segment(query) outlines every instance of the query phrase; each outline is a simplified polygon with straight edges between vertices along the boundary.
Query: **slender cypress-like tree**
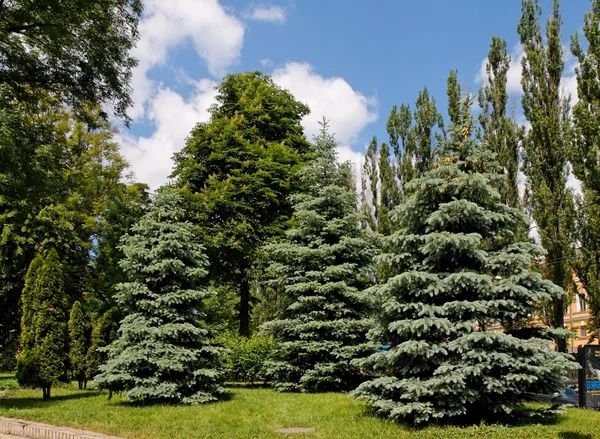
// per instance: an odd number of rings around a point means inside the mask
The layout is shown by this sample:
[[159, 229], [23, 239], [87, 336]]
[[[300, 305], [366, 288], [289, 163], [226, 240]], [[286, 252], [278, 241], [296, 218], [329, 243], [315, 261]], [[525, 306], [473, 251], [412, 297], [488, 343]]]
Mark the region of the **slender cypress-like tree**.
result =
[[266, 324], [267, 330], [272, 333], [279, 346], [276, 353], [276, 360], [270, 363], [268, 373], [275, 387], [282, 391], [336, 391], [354, 389], [363, 378], [358, 367], [351, 363], [353, 359], [364, 357], [373, 350], [365, 340], [371, 321], [367, 318], [368, 304], [362, 290], [370, 281], [370, 271], [374, 248], [364, 228], [360, 227], [360, 217], [356, 208], [355, 196], [349, 165], [336, 165], [335, 139], [327, 130], [327, 125], [323, 121], [321, 133], [314, 141], [312, 164], [300, 171], [300, 178], [309, 192], [293, 195], [295, 225], [286, 233], [286, 242], [268, 245], [266, 249], [273, 261], [270, 270], [275, 277], [274, 282], [281, 287], [290, 304], [280, 315], [279, 319]]
[[[539, 301], [565, 297], [563, 289], [528, 269], [534, 258], [544, 252], [540, 246], [516, 240], [516, 231], [529, 220], [520, 211], [504, 204], [496, 187], [504, 176], [487, 148], [470, 137], [472, 119], [462, 120], [438, 151], [442, 159], [438, 167], [410, 183], [414, 192], [394, 213], [400, 230], [384, 240], [392, 251], [378, 258], [398, 272], [370, 290], [376, 301], [376, 326], [372, 334], [376, 341], [390, 343], [390, 350], [377, 352], [361, 362], [364, 367], [382, 376], [359, 386], [352, 395], [370, 402], [378, 413], [396, 420], [417, 423], [436, 421], [449, 421], [510, 411], [529, 391], [553, 390], [560, 387], [566, 370], [573, 366], [567, 355], [551, 351], [549, 337], [566, 331], [532, 327], [529, 323]], [[462, 117], [470, 118], [469, 112], [462, 112]]]
[[[548, 16], [545, 42], [542, 33], [539, 18], [541, 11], [538, 0], [523, 0], [521, 18], [517, 29], [525, 52], [522, 62], [523, 72], [521, 82], [523, 87], [522, 106], [531, 128], [524, 140], [524, 171], [529, 180], [531, 210], [541, 242], [547, 253], [541, 270], [546, 277], [565, 289], [572, 287], [571, 259], [573, 255], [570, 236], [573, 226], [574, 206], [572, 193], [566, 185], [568, 170], [569, 132], [569, 105], [567, 100], [561, 98], [561, 81], [564, 65], [562, 44], [560, 40], [561, 18], [558, 0], [554, 0], [552, 12]], [[547, 323], [554, 327], [564, 327], [565, 297], [556, 296], [549, 304], [543, 315]], [[560, 338], [557, 342], [557, 350], [566, 351], [566, 342]]]
[[28, 272], [26, 282], [22, 326], [23, 342], [22, 351], [19, 355], [17, 363], [17, 378], [20, 385], [28, 387], [42, 388], [44, 401], [51, 397], [51, 387], [58, 382], [67, 378], [67, 303], [63, 282], [63, 269], [55, 250], [51, 250], [43, 261], [39, 255], [32, 263]]
[[179, 195], [166, 190], [157, 194], [154, 204], [138, 223], [132, 227], [132, 235], [124, 235], [122, 249], [125, 256], [121, 264], [130, 281], [119, 285], [117, 298], [128, 315], [121, 321], [119, 332], [120, 337], [108, 347], [109, 359], [94, 380], [99, 388], [122, 393], [128, 400], [143, 403], [174, 403], [197, 404], [214, 400], [224, 392], [219, 366], [223, 352], [221, 348], [210, 345], [210, 331], [197, 323], [203, 316], [203, 300], [210, 294], [205, 282], [208, 262], [203, 248], [194, 233], [192, 224], [181, 220], [184, 215]]
[[69, 358], [72, 375], [78, 382], [79, 389], [85, 388], [88, 380], [87, 373], [88, 369], [87, 364], [87, 356], [89, 347], [88, 332], [88, 321], [85, 315], [80, 302], [76, 301], [72, 307], [68, 324], [69, 332]]

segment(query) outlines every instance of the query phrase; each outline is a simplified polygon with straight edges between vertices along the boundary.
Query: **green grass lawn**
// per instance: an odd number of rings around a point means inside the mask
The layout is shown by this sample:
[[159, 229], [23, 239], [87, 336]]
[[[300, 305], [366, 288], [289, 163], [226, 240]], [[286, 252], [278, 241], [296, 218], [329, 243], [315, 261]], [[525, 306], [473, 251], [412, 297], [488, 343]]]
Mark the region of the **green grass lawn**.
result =
[[93, 390], [79, 391], [72, 385], [54, 389], [52, 401], [42, 402], [40, 390], [14, 389], [12, 375], [0, 374], [0, 388], [9, 388], [0, 394], [0, 416], [12, 417], [96, 431], [129, 438], [169, 439], [218, 438], [267, 438], [286, 437], [273, 430], [284, 427], [312, 427], [316, 429], [315, 434], [294, 435], [298, 437], [335, 439], [342, 438], [445, 439], [460, 438], [519, 439], [523, 438], [600, 439], [600, 412], [571, 409], [554, 424], [513, 427], [499, 425], [485, 426], [413, 429], [372, 417], [363, 403], [354, 400], [343, 394], [281, 394], [270, 389], [256, 388], [232, 388], [230, 400], [207, 405], [190, 407], [180, 406], [133, 407], [123, 403], [117, 396], [108, 402], [107, 395]]

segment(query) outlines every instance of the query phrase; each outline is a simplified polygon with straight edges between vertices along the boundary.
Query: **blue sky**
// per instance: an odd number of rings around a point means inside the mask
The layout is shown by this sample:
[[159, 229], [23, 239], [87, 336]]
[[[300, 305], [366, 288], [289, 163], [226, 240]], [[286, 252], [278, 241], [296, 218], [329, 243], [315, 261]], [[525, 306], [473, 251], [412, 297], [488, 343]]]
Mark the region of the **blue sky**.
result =
[[[458, 69], [460, 82], [471, 92], [476, 93], [479, 86], [479, 77], [493, 34], [505, 38], [513, 55], [513, 65], [509, 74], [509, 89], [515, 96], [519, 95], [520, 51], [516, 29], [521, 7], [521, 0], [422, 0], [418, 1], [382, 0], [369, 2], [357, 0], [271, 0], [257, 3], [239, 0], [146, 0], [144, 17], [140, 26], [141, 39], [133, 54], [141, 61], [134, 73], [133, 82], [135, 106], [129, 111], [134, 120], [130, 130], [122, 129], [119, 139], [138, 179], [148, 183], [154, 188], [165, 182], [171, 168], [171, 156], [183, 146], [185, 137], [196, 122], [208, 120], [207, 108], [213, 102], [215, 85], [225, 73], [259, 69], [272, 75], [277, 83], [287, 88], [314, 111], [303, 121], [308, 135], [315, 133], [321, 116], [328, 117], [340, 143], [340, 157], [359, 163], [365, 146], [373, 135], [386, 140], [385, 122], [392, 105], [413, 102], [425, 84], [435, 97], [441, 112], [446, 110], [446, 79], [450, 69]], [[563, 40], [566, 45], [572, 33], [581, 28], [584, 14], [591, 2], [587, 0], [562, 0]], [[572, 60], [567, 60], [564, 85], [566, 93], [576, 94]], [[541, 0], [542, 7], [548, 11], [552, 0]]]

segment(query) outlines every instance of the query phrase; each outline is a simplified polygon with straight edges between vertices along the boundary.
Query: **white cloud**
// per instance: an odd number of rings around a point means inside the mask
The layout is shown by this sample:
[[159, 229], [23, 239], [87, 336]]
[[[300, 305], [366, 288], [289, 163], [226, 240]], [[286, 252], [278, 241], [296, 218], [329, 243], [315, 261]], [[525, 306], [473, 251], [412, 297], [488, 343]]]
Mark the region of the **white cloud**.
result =
[[311, 65], [307, 63], [290, 62], [272, 72], [272, 78], [277, 84], [291, 92], [296, 98], [310, 107], [311, 113], [303, 119], [302, 123], [305, 129], [305, 134], [309, 140], [320, 131], [319, 123], [324, 116], [329, 122], [330, 131], [339, 143], [338, 150], [338, 158], [340, 162], [350, 161], [353, 165], [357, 186], [360, 187], [360, 175], [363, 157], [362, 153], [353, 149], [350, 145], [355, 144], [361, 131], [369, 124], [377, 120], [378, 100], [374, 97], [366, 96], [352, 88], [343, 78], [337, 77], [325, 78], [316, 73]]
[[375, 121], [378, 117], [377, 108], [377, 98], [366, 96], [352, 88], [343, 78], [337, 77], [325, 78], [314, 72], [313, 67], [307, 63], [290, 62], [281, 67], [274, 70], [272, 76], [275, 83], [288, 90], [299, 100], [309, 106], [312, 113], [304, 118], [303, 123], [307, 137], [310, 139], [320, 131], [319, 123], [324, 116], [329, 120], [331, 131], [336, 137], [339, 143], [347, 145], [355, 143], [359, 134], [366, 125]]
[[282, 7], [273, 5], [265, 5], [261, 6], [256, 6], [249, 10], [245, 15], [247, 19], [258, 21], [267, 22], [284, 23], [286, 20], [286, 12]]
[[266, 58], [260, 60], [260, 63], [264, 68], [268, 68], [272, 66], [273, 64], [271, 60], [272, 59]]
[[198, 56], [204, 60], [210, 73], [216, 76], [222, 76], [227, 68], [239, 59], [244, 37], [244, 24], [234, 16], [227, 13], [217, 0], [147, 0], [144, 5], [144, 15], [139, 27], [141, 38], [131, 55], [139, 60], [139, 65], [134, 69], [132, 81], [134, 106], [130, 111], [130, 116], [136, 120], [145, 114], [144, 106], [159, 88], [147, 75], [150, 69], [156, 66], [164, 65], [167, 61], [169, 51], [189, 41], [191, 42]]
[[167, 88], [160, 88], [149, 106], [148, 117], [156, 126], [154, 133], [149, 137], [135, 138], [127, 134], [121, 134], [122, 151], [131, 164], [137, 179], [150, 185], [153, 190], [166, 182], [168, 177], [171, 173], [173, 164], [172, 159], [174, 153], [179, 151], [183, 147], [186, 138], [196, 123], [209, 120], [208, 108], [215, 102], [216, 91], [214, 87], [218, 84], [212, 80], [204, 79], [197, 82], [195, 91], [188, 99], [184, 99], [181, 95]]

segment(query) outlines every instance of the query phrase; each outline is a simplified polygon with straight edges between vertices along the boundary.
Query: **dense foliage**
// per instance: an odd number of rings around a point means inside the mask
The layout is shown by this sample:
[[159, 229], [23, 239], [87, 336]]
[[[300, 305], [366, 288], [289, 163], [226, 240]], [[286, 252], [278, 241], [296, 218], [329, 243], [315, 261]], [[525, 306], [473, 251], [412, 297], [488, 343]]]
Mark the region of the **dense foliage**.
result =
[[8, 86], [23, 99], [36, 99], [29, 95], [30, 89], [51, 91], [55, 95], [62, 96], [85, 117], [85, 105], [96, 105], [111, 102], [117, 115], [126, 118], [126, 110], [131, 105], [130, 88], [131, 69], [137, 64], [129, 53], [138, 38], [137, 27], [142, 8], [141, 0], [106, 0], [101, 2], [85, 0], [12, 0], [0, 2], [0, 84]]
[[207, 247], [213, 275], [222, 283], [233, 283], [239, 290], [239, 331], [241, 335], [249, 336], [250, 326], [252, 268], [258, 250], [267, 240], [281, 235], [291, 217], [291, 207], [287, 199], [298, 187], [293, 177], [296, 170], [305, 162], [309, 144], [304, 138], [300, 120], [309, 113], [308, 107], [298, 101], [287, 91], [276, 86], [270, 78], [257, 71], [226, 76], [218, 88], [217, 105], [212, 107], [210, 121], [198, 124], [191, 133], [182, 151], [175, 156], [176, 167], [174, 172], [179, 185], [189, 191], [191, 219], [197, 224], [203, 241]]

